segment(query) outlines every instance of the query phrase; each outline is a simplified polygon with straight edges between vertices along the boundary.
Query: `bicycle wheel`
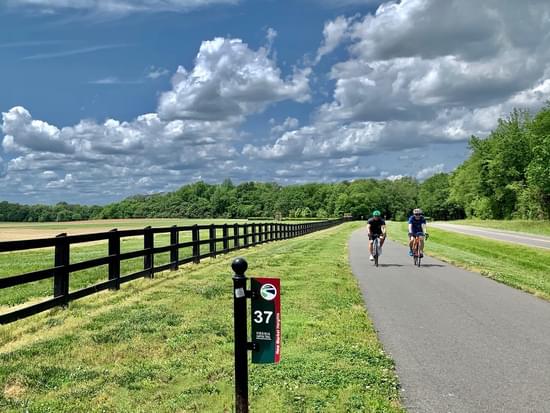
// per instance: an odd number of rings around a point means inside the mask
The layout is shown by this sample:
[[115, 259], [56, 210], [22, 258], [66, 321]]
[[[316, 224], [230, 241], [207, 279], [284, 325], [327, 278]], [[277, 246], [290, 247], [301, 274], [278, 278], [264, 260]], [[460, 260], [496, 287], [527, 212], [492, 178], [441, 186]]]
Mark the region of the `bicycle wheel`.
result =
[[373, 244], [373, 250], [374, 264], [377, 268], [378, 267], [379, 249], [379, 242], [378, 238], [375, 238]]
[[418, 254], [417, 266], [420, 267], [421, 265], [422, 254], [421, 253], [421, 243], [422, 243], [420, 239], [419, 238], [417, 245], [417, 256]]

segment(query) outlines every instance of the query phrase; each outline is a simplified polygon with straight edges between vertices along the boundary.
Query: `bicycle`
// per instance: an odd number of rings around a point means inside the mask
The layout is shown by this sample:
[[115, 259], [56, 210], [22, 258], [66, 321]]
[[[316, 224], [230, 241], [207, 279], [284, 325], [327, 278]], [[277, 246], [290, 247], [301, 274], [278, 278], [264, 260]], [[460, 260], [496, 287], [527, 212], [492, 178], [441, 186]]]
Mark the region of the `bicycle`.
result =
[[421, 265], [421, 259], [423, 258], [423, 254], [420, 251], [420, 237], [424, 235], [425, 239], [429, 238], [427, 232], [426, 234], [422, 232], [419, 232], [415, 234], [415, 235], [412, 248], [414, 265], [420, 267]]
[[373, 241], [372, 249], [372, 253], [374, 260], [374, 264], [377, 268], [378, 266], [378, 261], [379, 257], [380, 245], [379, 235], [377, 234], [373, 234], [372, 237], [372, 243]]

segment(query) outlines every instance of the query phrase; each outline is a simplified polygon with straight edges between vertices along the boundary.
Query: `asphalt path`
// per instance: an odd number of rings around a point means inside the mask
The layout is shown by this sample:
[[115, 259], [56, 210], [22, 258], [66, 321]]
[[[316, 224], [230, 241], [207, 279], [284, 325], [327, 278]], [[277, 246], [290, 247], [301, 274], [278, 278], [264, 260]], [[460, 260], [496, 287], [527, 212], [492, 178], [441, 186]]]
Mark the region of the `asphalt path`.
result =
[[491, 229], [472, 226], [439, 222], [428, 223], [428, 227], [433, 226], [433, 227], [469, 235], [474, 235], [501, 241], [543, 248], [550, 249], [550, 237], [539, 235]]
[[[350, 264], [359, 282], [368, 310], [385, 350], [393, 357], [401, 385], [403, 402], [409, 412], [463, 413], [468, 412], [550, 412], [550, 303], [477, 274], [466, 271], [426, 256], [420, 268], [414, 267], [406, 247], [390, 241], [385, 243], [378, 268], [369, 263], [367, 250], [368, 240], [365, 228], [353, 233], [349, 242]], [[426, 247], [429, 255], [429, 240]]]

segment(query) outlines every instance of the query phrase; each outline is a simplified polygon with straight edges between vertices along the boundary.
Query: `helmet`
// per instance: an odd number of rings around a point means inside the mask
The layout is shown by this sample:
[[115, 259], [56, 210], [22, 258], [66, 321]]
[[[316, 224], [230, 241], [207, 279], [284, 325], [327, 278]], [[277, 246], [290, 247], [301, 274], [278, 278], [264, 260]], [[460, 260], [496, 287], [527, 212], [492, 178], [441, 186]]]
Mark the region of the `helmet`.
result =
[[380, 216], [381, 214], [382, 213], [378, 210], [374, 210], [376, 211], [373, 211], [372, 215], [375, 216]]
[[423, 212], [420, 208], [416, 208], [413, 210], [413, 214], [421, 214], [419, 215], [423, 214]]

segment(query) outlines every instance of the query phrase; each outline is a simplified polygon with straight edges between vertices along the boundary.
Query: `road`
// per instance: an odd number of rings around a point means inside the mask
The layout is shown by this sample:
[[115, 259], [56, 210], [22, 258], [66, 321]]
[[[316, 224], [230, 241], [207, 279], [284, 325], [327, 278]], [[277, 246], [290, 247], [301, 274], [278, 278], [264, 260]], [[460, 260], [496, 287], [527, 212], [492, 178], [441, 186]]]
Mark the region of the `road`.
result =
[[524, 245], [550, 249], [550, 237], [539, 235], [498, 230], [465, 225], [453, 224], [440, 222], [428, 223], [428, 227], [433, 227], [465, 234], [470, 235], [476, 235], [482, 237]]
[[385, 350], [393, 357], [401, 384], [403, 401], [409, 412], [459, 413], [472, 412], [550, 412], [550, 303], [481, 276], [426, 257], [421, 268], [414, 268], [406, 247], [387, 241], [377, 269], [368, 260], [366, 230], [362, 229], [353, 233], [349, 243], [350, 265], [359, 282], [368, 310]]

